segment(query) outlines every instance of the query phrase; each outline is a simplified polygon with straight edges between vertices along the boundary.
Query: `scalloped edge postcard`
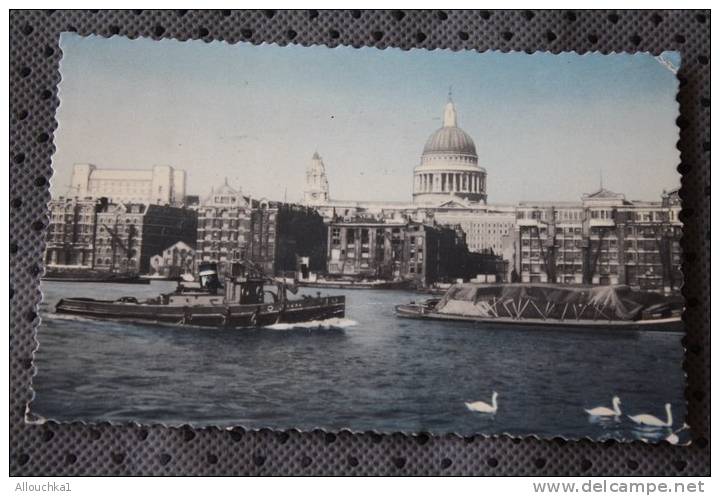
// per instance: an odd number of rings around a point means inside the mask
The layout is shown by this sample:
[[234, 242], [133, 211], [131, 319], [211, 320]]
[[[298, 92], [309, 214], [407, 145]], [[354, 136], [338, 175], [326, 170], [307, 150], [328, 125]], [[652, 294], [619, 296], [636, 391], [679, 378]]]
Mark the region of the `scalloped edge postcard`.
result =
[[677, 53], [538, 53], [387, 49], [111, 38], [64, 33], [51, 190], [33, 390], [27, 421], [72, 421], [339, 431], [365, 431], [606, 440], [689, 443], [684, 393], [680, 201]]

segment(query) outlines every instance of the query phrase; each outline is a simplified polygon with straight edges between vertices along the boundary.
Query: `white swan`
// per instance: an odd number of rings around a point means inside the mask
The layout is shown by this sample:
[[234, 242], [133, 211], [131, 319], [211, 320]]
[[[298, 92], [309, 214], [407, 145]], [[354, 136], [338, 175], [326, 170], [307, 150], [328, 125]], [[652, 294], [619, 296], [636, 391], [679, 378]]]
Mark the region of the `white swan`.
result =
[[591, 416], [596, 417], [619, 417], [622, 413], [619, 407], [621, 403], [619, 397], [615, 396], [612, 399], [612, 409], [607, 407], [601, 406], [590, 409], [585, 409], [585, 412]]
[[482, 401], [468, 402], [464, 403], [469, 410], [476, 412], [483, 413], [495, 414], [498, 408], [497, 401], [498, 393], [494, 391], [492, 395], [492, 405], [489, 404]]
[[667, 421], [663, 421], [656, 417], [652, 415], [647, 414], [643, 414], [632, 416], [628, 416], [632, 421], [638, 424], [643, 425], [655, 427], [668, 427], [672, 426], [673, 422], [671, 407], [671, 403], [666, 403], [665, 408], [667, 416]]

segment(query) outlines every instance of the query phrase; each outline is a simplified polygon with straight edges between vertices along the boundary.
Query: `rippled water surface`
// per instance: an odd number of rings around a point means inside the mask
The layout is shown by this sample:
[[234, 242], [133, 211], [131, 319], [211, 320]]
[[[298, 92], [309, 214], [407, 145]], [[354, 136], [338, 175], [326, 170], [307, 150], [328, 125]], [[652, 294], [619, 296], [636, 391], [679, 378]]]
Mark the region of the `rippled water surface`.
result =
[[[590, 420], [582, 409], [609, 404], [614, 393], [620, 397], [626, 413], [650, 413], [664, 419], [664, 403], [672, 403], [675, 430], [681, 428], [685, 414], [682, 335], [658, 332], [616, 331], [512, 330], [470, 324], [407, 320], [394, 317], [392, 305], [423, 298], [410, 292], [360, 290], [331, 292], [347, 295], [347, 318], [338, 329], [288, 328], [230, 331], [129, 324], [55, 316], [54, 305], [63, 295], [112, 298], [124, 295], [151, 296], [173, 289], [174, 283], [154, 282], [150, 285], [124, 285], [45, 282], [41, 316], [33, 412], [51, 419], [153, 423], [313, 429], [337, 429], [474, 434], [499, 434], [656, 440], [666, 438], [670, 429], [639, 429], [624, 417], [618, 423]], [[465, 407], [465, 401], [489, 401], [493, 390], [499, 393], [496, 416], [473, 413]]]

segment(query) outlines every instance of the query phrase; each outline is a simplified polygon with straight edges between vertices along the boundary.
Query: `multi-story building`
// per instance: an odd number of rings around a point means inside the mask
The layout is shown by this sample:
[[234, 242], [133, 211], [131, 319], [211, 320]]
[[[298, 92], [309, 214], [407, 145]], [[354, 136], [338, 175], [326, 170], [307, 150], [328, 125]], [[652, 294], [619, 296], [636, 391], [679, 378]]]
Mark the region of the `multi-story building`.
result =
[[268, 275], [291, 272], [296, 269], [298, 256], [310, 257], [314, 270], [325, 270], [326, 230], [322, 218], [312, 207], [274, 202], [263, 199], [256, 200], [243, 196], [240, 191], [229, 186], [227, 180], [221, 187], [213, 189], [197, 208], [198, 220], [196, 262], [205, 261], [217, 262], [221, 274], [227, 272], [231, 261], [248, 260], [257, 265]]
[[308, 257], [315, 270], [325, 270], [326, 228], [322, 218], [314, 209], [304, 206], [269, 201], [265, 199], [252, 202], [249, 242], [245, 251], [247, 258], [269, 275], [287, 274], [296, 270], [299, 257]]
[[203, 199], [197, 209], [196, 262], [207, 261], [217, 262], [220, 273], [224, 273], [230, 269], [229, 263], [234, 260], [240, 260], [248, 258], [248, 248], [251, 240], [252, 200], [242, 195], [241, 191], [230, 187], [227, 181], [218, 188], [213, 188], [208, 196]]
[[150, 169], [110, 169], [100, 168], [91, 164], [75, 164], [73, 168], [69, 195], [81, 198], [107, 198], [110, 203], [138, 203], [179, 206], [183, 204], [185, 200], [186, 172], [169, 166], [155, 166]]
[[473, 205], [459, 200], [455, 200], [438, 206], [426, 213], [427, 217], [434, 218], [435, 222], [445, 225], [459, 225], [465, 233], [468, 247], [471, 252], [491, 254], [503, 254], [504, 238], [512, 236], [516, 220], [516, 210], [514, 206], [503, 205], [481, 206]]
[[49, 202], [50, 220], [46, 234], [45, 266], [49, 268], [69, 266], [76, 268], [93, 268], [96, 216], [98, 210], [101, 206], [101, 202], [91, 198], [80, 199], [60, 197]]
[[542, 282], [576, 284], [627, 284], [645, 289], [670, 291], [678, 290], [681, 283], [679, 239], [682, 229], [678, 216], [680, 204], [670, 205], [671, 199], [664, 202], [645, 202], [629, 201], [622, 195], [603, 189], [583, 197], [579, 203], [521, 203], [518, 207], [514, 242], [513, 279], [525, 282]]
[[166, 206], [131, 203], [109, 204], [106, 210], [98, 213], [96, 219], [94, 268], [116, 272], [126, 272], [146, 274], [150, 272], [150, 258], [179, 241], [194, 247], [197, 228], [196, 212], [183, 208]]
[[403, 280], [422, 286], [441, 280], [449, 280], [460, 277], [471, 277], [472, 269], [468, 268], [468, 252], [462, 230], [445, 226], [427, 224], [404, 220], [359, 219], [335, 221], [328, 224], [327, 273], [329, 277], [348, 279], [364, 279]]
[[248, 258], [266, 273], [271, 275], [275, 273], [275, 263], [278, 244], [277, 245], [278, 212], [277, 204], [271, 204], [267, 199], [262, 199], [255, 203], [251, 213], [251, 231]]
[[316, 272], [325, 272], [327, 264], [327, 228], [322, 217], [314, 208], [301, 205], [289, 204], [277, 204], [276, 250], [274, 270], [276, 274], [290, 275], [298, 270], [299, 258], [307, 258], [308, 268]]

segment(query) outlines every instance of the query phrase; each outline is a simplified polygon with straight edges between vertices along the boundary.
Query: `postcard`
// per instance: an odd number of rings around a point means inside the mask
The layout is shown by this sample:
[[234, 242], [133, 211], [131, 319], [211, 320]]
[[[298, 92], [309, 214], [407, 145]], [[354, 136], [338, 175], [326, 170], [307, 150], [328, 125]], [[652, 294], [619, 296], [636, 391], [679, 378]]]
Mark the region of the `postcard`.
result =
[[45, 420], [339, 431], [338, 430], [607, 440], [689, 443], [684, 394], [680, 198], [677, 114], [679, 54], [521, 53], [361, 48], [88, 37], [66, 32], [61, 38], [62, 60], [42, 292], [31, 418]]

